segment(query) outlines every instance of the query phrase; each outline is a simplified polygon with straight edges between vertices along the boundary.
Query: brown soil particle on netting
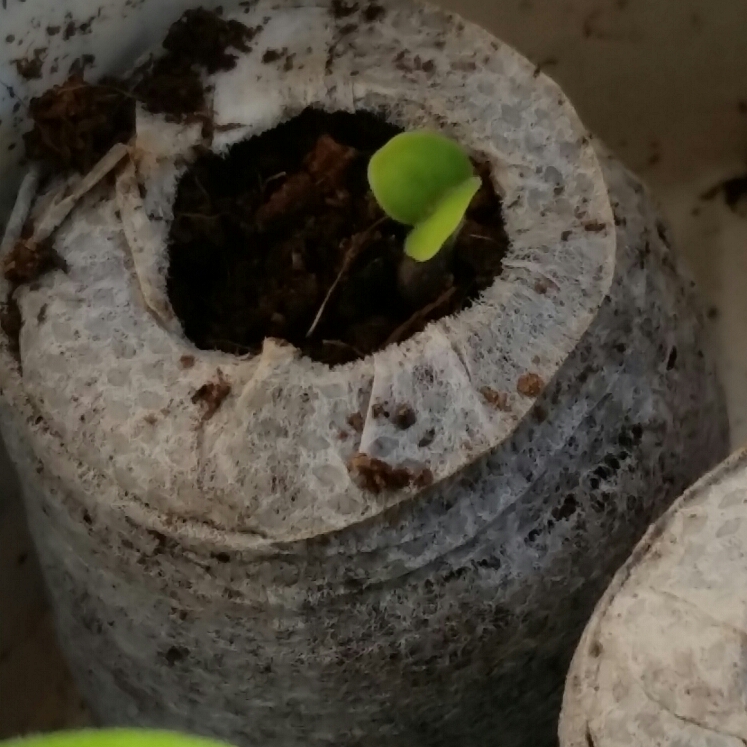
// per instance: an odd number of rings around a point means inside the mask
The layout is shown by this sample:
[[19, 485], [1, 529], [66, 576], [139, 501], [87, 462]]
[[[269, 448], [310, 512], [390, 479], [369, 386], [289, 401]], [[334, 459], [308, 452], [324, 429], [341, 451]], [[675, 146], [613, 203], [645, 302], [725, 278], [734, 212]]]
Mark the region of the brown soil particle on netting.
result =
[[[0, 326], [9, 341], [9, 350], [18, 357], [20, 351], [20, 335], [22, 324], [21, 314], [14, 293], [15, 289], [20, 285], [34, 281], [46, 272], [56, 269], [66, 272], [68, 268], [64, 259], [56, 252], [52, 238], [36, 243], [31, 236], [31, 225], [26, 225], [22, 235], [8, 254], [4, 257], [0, 268], [4, 276], [12, 286], [7, 301], [0, 310]], [[46, 307], [42, 307], [36, 320], [41, 324], [46, 316]]]
[[376, 419], [385, 418], [390, 418], [390, 413], [385, 404], [381, 403], [375, 403], [372, 405], [371, 412], [372, 416]]
[[68, 70], [68, 76], [78, 75], [79, 76], [84, 76], [87, 69], [95, 64], [95, 56], [91, 54], [83, 54], [71, 63]]
[[231, 392], [231, 385], [225, 378], [221, 370], [219, 368], [215, 381], [210, 381], [199, 388], [192, 397], [193, 404], [201, 404], [203, 411], [202, 420], [206, 421], [212, 418], [225, 400]]
[[116, 86], [103, 79], [99, 85], [88, 84], [79, 75], [73, 75], [61, 85], [54, 87], [39, 97], [31, 100], [28, 111], [35, 127], [24, 136], [27, 155], [32, 159], [42, 160], [61, 170], [72, 168], [85, 173], [116, 143], [129, 141], [134, 131], [134, 101]]
[[170, 28], [162, 45], [166, 53], [135, 73], [133, 93], [152, 113], [163, 113], [176, 120], [195, 113], [206, 113], [205, 91], [200, 74], [200, 67], [210, 74], [231, 69], [236, 66], [237, 56], [228, 51], [250, 52], [250, 43], [260, 28], [251, 28], [235, 20], [225, 20], [214, 11], [199, 8], [186, 11]]
[[543, 380], [538, 374], [529, 372], [523, 375], [519, 379], [517, 385], [517, 390], [521, 395], [534, 398], [539, 396], [544, 388], [545, 384]]
[[192, 66], [170, 56], [170, 54], [156, 60], [147, 68], [147, 72], [139, 78], [133, 88], [133, 94], [137, 101], [141, 101], [147, 110], [155, 114], [164, 114], [169, 121], [180, 121], [190, 114], [205, 113], [207, 108], [204, 87], [198, 71]]
[[362, 433], [364, 428], [364, 418], [360, 412], [356, 412], [351, 415], [347, 418], [347, 424], [357, 433]]
[[16, 68], [18, 75], [26, 80], [33, 80], [41, 78], [44, 60], [46, 53], [46, 48], [36, 49], [31, 56], [25, 58], [13, 60]]
[[56, 269], [67, 271], [67, 265], [65, 261], [55, 250], [52, 238], [37, 243], [31, 239], [20, 239], [4, 259], [2, 263], [2, 270], [5, 278], [15, 285], [32, 282], [48, 271]]
[[269, 49], [264, 52], [262, 59], [263, 64], [269, 64], [273, 63], [277, 61], [286, 55], [288, 51], [286, 47], [281, 49]]
[[[330, 10], [332, 17], [338, 20], [349, 18], [361, 11], [361, 3], [350, 0], [333, 0]], [[381, 19], [387, 13], [384, 7], [375, 2], [370, 2], [362, 8], [361, 16], [365, 22], [372, 23]], [[344, 34], [344, 27], [339, 31]], [[353, 25], [357, 30], [357, 25]]]
[[417, 416], [413, 408], [407, 404], [400, 404], [395, 409], [391, 419], [394, 425], [401, 430], [407, 430], [413, 426], [414, 426], [417, 421]]
[[489, 387], [482, 387], [480, 391], [482, 395], [489, 404], [497, 410], [508, 411], [509, 409], [509, 401], [508, 394], [504, 392], [499, 392]]
[[376, 494], [386, 491], [402, 490], [412, 485], [421, 489], [433, 484], [433, 473], [427, 468], [412, 469], [403, 467], [394, 467], [380, 460], [359, 452], [348, 461], [348, 468], [350, 472], [356, 479], [362, 489]]
[[333, 365], [357, 359], [421, 331], [430, 321], [466, 308], [498, 276], [507, 245], [500, 202], [490, 181], [489, 168], [479, 167], [483, 184], [431, 298], [414, 307], [399, 290], [398, 273], [407, 229], [383, 216], [367, 185], [366, 168], [371, 155], [399, 131], [373, 113], [327, 113], [309, 108], [297, 117], [264, 134], [233, 146], [225, 158], [206, 153], [197, 159], [179, 182], [170, 234], [168, 293], [188, 337], [201, 349], [217, 349], [236, 354], [257, 353], [267, 337], [286, 340], [317, 361]]
[[200, 65], [206, 69], [209, 74], [232, 69], [236, 65], [237, 57], [226, 50], [231, 49], [246, 53], [250, 51], [249, 44], [258, 32], [259, 28], [250, 28], [238, 21], [223, 19], [214, 11], [199, 8], [186, 11], [178, 21], [173, 24], [163, 42], [163, 46], [169, 55], [184, 61]]

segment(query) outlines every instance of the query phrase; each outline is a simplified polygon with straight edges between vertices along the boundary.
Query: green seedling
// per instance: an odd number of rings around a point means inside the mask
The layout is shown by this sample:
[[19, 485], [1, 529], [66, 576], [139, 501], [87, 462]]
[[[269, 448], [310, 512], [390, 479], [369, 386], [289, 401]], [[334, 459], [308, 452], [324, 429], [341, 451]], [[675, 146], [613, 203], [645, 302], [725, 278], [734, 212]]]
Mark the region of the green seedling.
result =
[[71, 731], [17, 738], [6, 742], [0, 742], [1, 747], [225, 747], [221, 743], [204, 738], [168, 732], [133, 729], [108, 729], [102, 730], [88, 729], [80, 731]]
[[472, 164], [467, 154], [457, 143], [442, 135], [427, 131], [415, 131], [400, 134], [392, 139], [370, 159], [368, 171], [369, 184], [374, 195], [384, 212], [395, 221], [413, 227], [405, 241], [405, 254], [417, 262], [425, 262], [433, 258], [457, 235], [463, 224], [467, 209], [480, 188], [481, 180], [474, 173]]

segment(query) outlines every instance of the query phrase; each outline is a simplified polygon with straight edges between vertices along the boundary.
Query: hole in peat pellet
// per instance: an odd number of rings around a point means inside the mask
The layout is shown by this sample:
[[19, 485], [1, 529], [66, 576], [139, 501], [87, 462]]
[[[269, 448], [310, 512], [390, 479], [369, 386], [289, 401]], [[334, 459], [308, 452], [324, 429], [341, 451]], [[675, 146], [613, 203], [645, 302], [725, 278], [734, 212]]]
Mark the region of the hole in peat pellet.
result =
[[[259, 136], [233, 146], [225, 158], [210, 154], [200, 155], [179, 182], [169, 243], [170, 265], [168, 283], [169, 297], [188, 337], [201, 349], [217, 349], [236, 354], [259, 351], [265, 337], [284, 339], [315, 360], [334, 365], [354, 360], [414, 335], [429, 322], [467, 307], [500, 273], [508, 244], [500, 204], [485, 166], [477, 164], [484, 186], [473, 202], [452, 254], [428, 297], [414, 306], [399, 293], [397, 280], [406, 228], [384, 217], [368, 188], [366, 168], [372, 154], [399, 131], [371, 112], [329, 113], [309, 108], [295, 118]], [[338, 281], [312, 336], [306, 338], [334, 281]]]

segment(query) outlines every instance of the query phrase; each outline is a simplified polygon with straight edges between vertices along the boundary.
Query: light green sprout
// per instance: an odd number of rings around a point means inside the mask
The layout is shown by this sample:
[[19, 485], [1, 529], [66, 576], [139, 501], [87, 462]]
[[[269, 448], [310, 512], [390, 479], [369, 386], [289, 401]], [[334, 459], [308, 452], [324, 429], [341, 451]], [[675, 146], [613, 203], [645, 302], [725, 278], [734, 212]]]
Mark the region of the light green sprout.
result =
[[61, 732], [37, 736], [23, 737], [0, 743], [4, 747], [223, 747], [222, 743], [204, 738], [168, 732], [133, 729], [107, 729], [103, 730], [87, 729], [89, 730]]
[[416, 261], [425, 262], [433, 258], [460, 229], [470, 204], [481, 186], [481, 179], [475, 175], [472, 164], [467, 154], [457, 143], [442, 135], [428, 131], [414, 131], [400, 134], [392, 139], [371, 158], [368, 169], [369, 183], [374, 195], [384, 212], [395, 221], [413, 227], [405, 242], [405, 253]]

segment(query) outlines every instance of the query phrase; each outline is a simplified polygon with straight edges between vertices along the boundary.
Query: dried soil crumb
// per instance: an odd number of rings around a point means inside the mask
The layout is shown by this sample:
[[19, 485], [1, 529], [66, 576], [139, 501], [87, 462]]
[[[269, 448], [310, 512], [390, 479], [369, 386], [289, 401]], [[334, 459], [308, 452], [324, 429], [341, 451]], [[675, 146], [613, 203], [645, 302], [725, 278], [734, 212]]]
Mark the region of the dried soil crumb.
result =
[[71, 168], [83, 173], [91, 169], [116, 143], [129, 141], [134, 131], [135, 117], [134, 100], [116, 87], [108, 84], [106, 80], [97, 85], [87, 84], [80, 75], [73, 75], [61, 85], [56, 86], [30, 102], [29, 112], [34, 128], [24, 136], [27, 155], [32, 159], [46, 161], [56, 168], [65, 170]]
[[193, 368], [195, 364], [196, 360], [194, 355], [183, 355], [180, 359], [180, 366], [185, 370]]
[[331, 8], [331, 11], [334, 18], [339, 19], [345, 18], [357, 12], [359, 8], [359, 3], [356, 2], [348, 3], [343, 0], [333, 0]]
[[171, 646], [164, 655], [168, 665], [171, 667], [185, 659], [190, 654], [187, 648]]
[[487, 386], [481, 388], [480, 391], [485, 400], [493, 407], [498, 410], [505, 411], [509, 411], [509, 397], [507, 393], [503, 392], [499, 392]]
[[66, 272], [68, 268], [66, 263], [55, 249], [51, 238], [37, 244], [30, 239], [21, 239], [3, 260], [2, 269], [5, 278], [15, 285], [32, 282], [48, 271], [59, 269]]
[[545, 384], [542, 378], [538, 374], [529, 372], [523, 375], [519, 379], [517, 385], [517, 391], [524, 396], [534, 398], [538, 397], [544, 388]]
[[371, 410], [373, 417], [377, 419], [384, 418], [388, 419], [390, 417], [390, 413], [388, 409], [386, 404], [382, 403], [377, 403], [372, 406]]
[[347, 423], [353, 430], [359, 434], [363, 432], [364, 424], [364, 418], [360, 412], [357, 412], [350, 415], [347, 419]]
[[372, 23], [382, 19], [386, 12], [385, 8], [377, 3], [371, 2], [365, 9], [363, 13], [364, 20], [367, 22]]
[[19, 76], [27, 80], [33, 80], [41, 78], [44, 59], [46, 52], [46, 47], [41, 49], [36, 49], [31, 57], [14, 60], [14, 64]]
[[285, 56], [288, 52], [287, 47], [279, 50], [275, 49], [269, 49], [264, 52], [262, 59], [263, 64], [270, 64], [277, 61]]
[[541, 295], [545, 295], [550, 288], [549, 282], [545, 279], [538, 279], [535, 283], [534, 288], [535, 292]]
[[585, 231], [589, 232], [598, 233], [605, 231], [607, 229], [607, 225], [605, 223], [596, 221], [587, 221], [583, 226]]
[[376, 494], [386, 491], [400, 490], [408, 487], [413, 483], [415, 476], [409, 469], [401, 467], [393, 467], [379, 459], [373, 458], [359, 452], [351, 458], [348, 465], [349, 471], [357, 477], [361, 488]]
[[203, 414], [202, 418], [203, 422], [211, 419], [231, 392], [231, 386], [225, 378], [221, 370], [217, 370], [217, 380], [209, 382], [199, 388], [192, 398], [194, 404], [200, 403], [203, 407]]
[[402, 404], [397, 406], [391, 418], [394, 425], [401, 430], [406, 430], [412, 427], [417, 421], [417, 416], [413, 408], [407, 404]]

